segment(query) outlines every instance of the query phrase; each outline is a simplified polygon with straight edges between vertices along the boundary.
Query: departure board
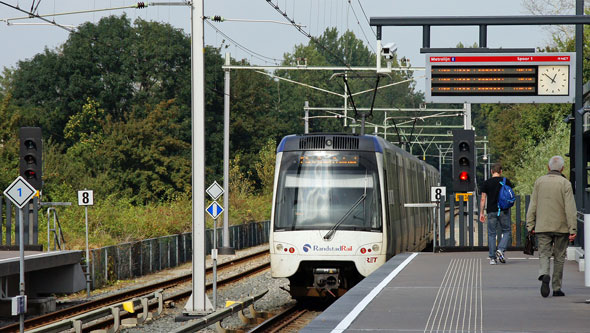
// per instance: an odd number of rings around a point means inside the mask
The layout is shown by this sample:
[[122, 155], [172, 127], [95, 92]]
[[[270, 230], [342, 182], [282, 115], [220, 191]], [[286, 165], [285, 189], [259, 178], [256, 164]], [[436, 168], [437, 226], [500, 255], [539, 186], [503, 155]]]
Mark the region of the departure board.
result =
[[538, 54], [483, 54], [439, 55], [427, 54], [426, 79], [426, 101], [433, 103], [574, 103], [574, 88], [575, 58], [574, 53], [540, 53]]

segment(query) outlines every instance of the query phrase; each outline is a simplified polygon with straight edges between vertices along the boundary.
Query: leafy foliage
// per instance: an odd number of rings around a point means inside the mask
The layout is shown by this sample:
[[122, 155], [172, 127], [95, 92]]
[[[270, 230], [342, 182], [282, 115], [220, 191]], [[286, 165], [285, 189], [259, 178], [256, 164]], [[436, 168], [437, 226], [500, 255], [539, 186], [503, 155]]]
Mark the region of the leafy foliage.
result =
[[[535, 180], [548, 172], [547, 165], [549, 160], [552, 156], [559, 155], [563, 156], [569, 149], [569, 144], [570, 130], [567, 124], [563, 122], [559, 116], [555, 116], [550, 126], [549, 135], [545, 136], [537, 145], [532, 145], [523, 150], [518, 166], [514, 170], [514, 183], [516, 184], [515, 191], [521, 194], [531, 194]], [[569, 177], [569, 159], [565, 159], [564, 174]]]

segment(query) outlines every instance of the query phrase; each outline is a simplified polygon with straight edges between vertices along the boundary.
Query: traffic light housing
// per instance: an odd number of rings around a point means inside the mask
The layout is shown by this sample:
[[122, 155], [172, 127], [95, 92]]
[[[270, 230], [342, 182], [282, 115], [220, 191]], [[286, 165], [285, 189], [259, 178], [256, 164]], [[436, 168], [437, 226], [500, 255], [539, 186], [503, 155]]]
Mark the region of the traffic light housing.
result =
[[453, 130], [453, 188], [454, 192], [470, 192], [475, 190], [475, 159], [476, 155], [475, 138], [474, 130]]
[[21, 127], [19, 135], [20, 135], [20, 175], [32, 186], [37, 190], [41, 190], [42, 186], [42, 132], [40, 127]]

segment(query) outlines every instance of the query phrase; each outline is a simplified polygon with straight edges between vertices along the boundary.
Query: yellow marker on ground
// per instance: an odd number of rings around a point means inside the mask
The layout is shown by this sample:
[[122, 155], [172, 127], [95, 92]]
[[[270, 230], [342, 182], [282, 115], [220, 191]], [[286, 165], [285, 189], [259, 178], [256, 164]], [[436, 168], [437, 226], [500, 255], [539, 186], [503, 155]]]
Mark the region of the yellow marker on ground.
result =
[[123, 302], [123, 309], [129, 313], [134, 313], [134, 308], [133, 301]]

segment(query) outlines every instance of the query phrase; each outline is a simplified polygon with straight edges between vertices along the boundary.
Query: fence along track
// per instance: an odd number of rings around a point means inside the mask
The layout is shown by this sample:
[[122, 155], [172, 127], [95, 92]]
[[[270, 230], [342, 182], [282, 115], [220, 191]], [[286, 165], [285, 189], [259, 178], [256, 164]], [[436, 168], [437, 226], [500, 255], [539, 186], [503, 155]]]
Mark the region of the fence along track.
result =
[[[40, 327], [88, 312], [122, 302], [130, 299], [148, 294], [158, 290], [172, 287], [192, 280], [192, 274], [185, 274], [180, 276], [160, 281], [120, 293], [89, 301], [47, 314], [32, 318], [25, 321], [25, 329], [28, 330]], [[234, 269], [236, 265], [244, 263], [268, 255], [268, 250], [253, 253], [240, 258], [220, 264], [218, 264], [218, 269]], [[0, 327], [3, 332], [18, 332], [19, 328], [18, 323]], [[233, 276], [225, 280], [218, 281], [218, 285], [225, 283], [230, 283], [240, 279], [238, 276]], [[257, 267], [245, 272], [250, 275], [265, 269]], [[269, 262], [262, 267], [270, 267]], [[207, 268], [208, 273], [212, 271], [211, 267]], [[211, 288], [212, 284], [208, 284], [206, 288]]]

